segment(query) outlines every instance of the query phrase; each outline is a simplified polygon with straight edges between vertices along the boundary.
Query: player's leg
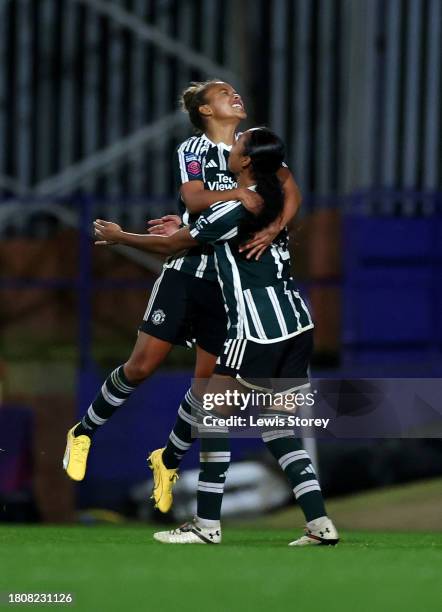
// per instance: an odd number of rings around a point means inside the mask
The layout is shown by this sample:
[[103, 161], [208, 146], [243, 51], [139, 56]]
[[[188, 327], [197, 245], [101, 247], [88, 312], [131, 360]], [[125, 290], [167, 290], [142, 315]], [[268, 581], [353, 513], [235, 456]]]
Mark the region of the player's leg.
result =
[[124, 403], [138, 386], [142, 382], [152, 375], [166, 358], [173, 345], [170, 343], [140, 331], [133, 350], [127, 362], [113, 370], [103, 384], [100, 390], [81, 421], [74, 430], [74, 435], [85, 435], [92, 436], [98, 428], [104, 424]]
[[[262, 438], [268, 449], [277, 461], [287, 477], [296, 499], [304, 514], [307, 524], [306, 535], [291, 543], [291, 545], [328, 544], [336, 544], [338, 540], [338, 534], [333, 524], [327, 515], [321, 488], [309, 455], [305, 450], [301, 442], [290, 428], [282, 428], [266, 431], [262, 434]], [[304, 387], [308, 382], [308, 367], [313, 347], [313, 334], [310, 330], [274, 347], [276, 351], [280, 352], [279, 358], [278, 379], [274, 379], [273, 384], [276, 389], [282, 392], [289, 390], [296, 393], [296, 387]], [[283, 413], [282, 417], [288, 415]]]
[[177, 544], [199, 543], [216, 544], [221, 543], [221, 509], [227, 472], [230, 464], [230, 449], [228, 436], [226, 432], [225, 437], [213, 438], [202, 438], [200, 446], [200, 470], [197, 493], [197, 512], [193, 520], [172, 531], [164, 531], [155, 533], [154, 538], [162, 543]]
[[154, 286], [133, 351], [127, 362], [114, 370], [107, 378], [81, 421], [68, 432], [66, 449], [63, 462], [63, 466], [70, 478], [78, 481], [84, 478], [87, 460], [92, 438], [96, 430], [107, 422], [111, 417], [128, 399], [140, 383], [150, 376], [162, 363], [174, 344], [183, 342], [183, 331], [187, 309], [187, 276], [166, 268]]
[[[172, 488], [178, 477], [177, 470], [186, 452], [190, 449], [194, 440], [192, 436], [192, 428], [197, 428], [197, 420], [195, 413], [202, 408], [198, 393], [194, 388], [190, 388], [186, 393], [178, 409], [176, 421], [167, 441], [166, 447], [153, 451], [149, 457], [150, 466], [153, 472], [154, 484], [152, 495], [156, 508], [165, 513], [169, 511], [173, 502]], [[194, 378], [198, 380], [208, 379], [212, 374], [216, 360], [216, 356], [197, 346], [196, 351], [196, 361]]]
[[263, 441], [268, 449], [277, 461], [287, 477], [295, 497], [305, 516], [307, 525], [306, 535], [290, 544], [294, 545], [321, 544], [337, 544], [338, 536], [335, 527], [328, 517], [319, 483], [309, 455], [304, 449], [300, 440], [296, 438], [292, 431], [277, 429], [265, 431], [262, 435]]
[[64, 468], [71, 479], [78, 481], [83, 480], [86, 470], [87, 460], [92, 438], [97, 429], [106, 423], [118, 409], [122, 407], [140, 383], [154, 373], [164, 360], [174, 345], [140, 332], [129, 360], [123, 365], [118, 366], [106, 379], [81, 421], [68, 432], [66, 449], [63, 461]]
[[186, 393], [178, 409], [177, 419], [169, 437], [165, 448], [155, 450], [150, 457], [150, 462], [154, 477], [154, 485], [153, 496], [156, 507], [165, 513], [170, 509], [173, 500], [172, 489], [177, 478], [176, 471], [182, 459], [193, 443], [192, 434], [192, 427], [196, 427], [196, 414], [202, 409], [200, 398], [206, 383], [212, 375], [216, 362], [217, 357], [223, 346], [226, 334], [227, 320], [221, 291], [218, 283], [196, 278], [189, 277], [189, 321], [192, 333], [192, 337], [196, 339], [197, 351], [193, 385]]
[[[178, 410], [177, 418], [163, 453], [163, 461], [166, 467], [170, 469], [178, 467], [185, 453], [190, 447], [192, 443], [192, 426], [196, 428], [195, 410], [202, 408], [197, 389], [190, 388], [183, 399]], [[196, 353], [196, 361], [194, 374], [194, 378], [198, 380], [208, 380], [212, 374], [216, 363], [216, 356], [197, 346]]]
[[200, 470], [197, 493], [197, 511], [195, 522], [199, 536], [208, 537], [210, 541], [221, 542], [221, 509], [226, 478], [230, 463], [230, 445], [227, 431], [218, 433], [219, 437], [202, 437], [200, 444]]
[[[230, 464], [230, 446], [227, 428], [203, 427], [200, 418], [198, 427], [200, 439], [200, 471], [197, 492], [197, 512], [193, 520], [172, 531], [165, 531], [154, 533], [154, 538], [162, 543], [175, 544], [203, 543], [212, 544], [217, 544], [221, 542], [221, 509], [227, 472]], [[211, 393], [212, 386], [217, 389], [221, 387], [215, 374], [208, 383], [207, 393]], [[223, 376], [222, 388], [226, 389], [226, 380]]]
[[262, 438], [267, 448], [278, 462], [289, 482], [297, 502], [303, 511], [306, 521], [306, 532], [304, 536], [290, 543], [290, 545], [301, 546], [315, 544], [337, 544], [339, 537], [337, 531], [327, 514], [321, 488], [309, 455], [304, 449], [300, 440], [296, 438], [292, 430], [275, 429], [264, 432]]
[[[175, 544], [200, 543], [221, 543], [221, 531], [220, 518], [226, 473], [230, 463], [230, 448], [227, 430], [215, 431], [213, 427], [208, 428], [212, 437], [214, 433], [218, 438], [209, 437], [201, 424], [200, 419], [199, 433], [201, 437], [200, 471], [197, 498], [197, 513], [193, 520], [174, 530], [155, 533], [154, 538], [164, 543]], [[205, 393], [210, 394], [224, 393], [228, 390], [238, 390], [238, 383], [235, 379], [236, 373], [234, 365], [241, 362], [247, 345], [247, 340], [230, 340], [225, 341], [219, 353], [214, 373], [208, 382]], [[220, 414], [227, 415], [230, 409], [226, 406], [225, 412], [222, 407], [216, 407]]]

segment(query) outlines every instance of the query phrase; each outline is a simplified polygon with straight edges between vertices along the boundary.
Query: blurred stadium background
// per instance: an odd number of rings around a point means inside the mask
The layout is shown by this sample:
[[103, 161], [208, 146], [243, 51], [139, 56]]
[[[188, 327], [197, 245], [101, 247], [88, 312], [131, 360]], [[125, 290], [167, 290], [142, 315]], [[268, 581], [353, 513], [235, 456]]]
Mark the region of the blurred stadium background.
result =
[[[175, 211], [176, 195], [171, 160], [175, 146], [192, 132], [186, 117], [177, 110], [178, 95], [188, 82], [216, 76], [232, 83], [244, 97], [249, 113], [247, 125], [266, 124], [279, 133], [287, 143], [287, 159], [304, 196], [294, 248], [295, 273], [310, 301], [317, 322], [313, 374], [334, 377], [439, 377], [442, 372], [442, 138], [442, 5], [440, 0], [30, 0], [3, 0], [0, 4], [0, 347], [0, 521], [61, 521], [86, 520], [119, 520], [122, 516], [155, 519], [146, 503], [146, 453], [164, 442], [192, 372], [193, 352], [176, 349], [163, 368], [127, 403], [125, 424], [118, 415], [97, 434], [86, 480], [76, 490], [60, 470], [66, 430], [85, 409], [107, 371], [127, 358], [161, 261], [123, 249], [93, 250], [90, 220], [99, 215], [141, 232], [149, 218]], [[389, 440], [319, 442], [318, 459], [323, 489], [332, 502], [337, 524], [347, 528], [401, 528], [442, 529], [441, 480], [425, 481], [442, 475], [442, 446], [439, 439]], [[286, 505], [290, 496], [256, 440], [234, 443], [237, 466], [224, 508], [233, 516], [246, 516], [253, 508], [274, 509]], [[197, 454], [195, 448], [186, 460], [177, 507], [177, 518], [187, 514], [192, 503]], [[284, 511], [268, 519], [268, 527], [292, 525]], [[395, 485], [401, 488], [378, 492], [366, 491]], [[117, 442], [117, 456], [109, 449]]]

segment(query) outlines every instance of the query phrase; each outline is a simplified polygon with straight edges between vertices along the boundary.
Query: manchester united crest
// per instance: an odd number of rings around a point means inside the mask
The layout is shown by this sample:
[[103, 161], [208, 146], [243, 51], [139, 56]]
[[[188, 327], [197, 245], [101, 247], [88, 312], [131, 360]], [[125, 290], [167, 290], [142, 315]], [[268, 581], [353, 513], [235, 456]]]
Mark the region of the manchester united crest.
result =
[[166, 317], [166, 315], [163, 310], [159, 309], [158, 309], [153, 312], [151, 319], [152, 323], [156, 325], [159, 325], [163, 323]]

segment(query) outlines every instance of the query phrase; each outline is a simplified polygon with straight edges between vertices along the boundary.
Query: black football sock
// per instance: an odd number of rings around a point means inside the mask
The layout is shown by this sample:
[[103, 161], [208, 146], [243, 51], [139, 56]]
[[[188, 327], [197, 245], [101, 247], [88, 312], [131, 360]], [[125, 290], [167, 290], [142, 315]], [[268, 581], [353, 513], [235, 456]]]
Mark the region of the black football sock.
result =
[[191, 389], [189, 389], [182, 401], [178, 410], [177, 419], [171, 432], [166, 446], [163, 452], [162, 459], [166, 468], [171, 469], [177, 469], [182, 459], [193, 443], [192, 432], [192, 427], [197, 428], [197, 418], [194, 411], [201, 407], [201, 402], [196, 398]]
[[277, 430], [264, 432], [262, 438], [271, 453], [279, 463], [290, 483], [296, 499], [304, 513], [307, 522], [326, 515], [326, 511], [320, 486], [308, 453], [303, 449], [302, 444], [295, 436], [292, 430]]
[[75, 437], [82, 435], [92, 436], [98, 428], [107, 422], [107, 421], [122, 404], [127, 400], [139, 384], [129, 382], [124, 373], [123, 364], [112, 372], [105, 381], [96, 397], [79, 423], [73, 432]]
[[200, 471], [197, 492], [197, 517], [203, 520], [216, 521], [220, 520], [225, 481], [227, 472], [230, 464], [230, 444], [228, 434], [224, 437], [216, 438], [202, 438], [200, 449]]

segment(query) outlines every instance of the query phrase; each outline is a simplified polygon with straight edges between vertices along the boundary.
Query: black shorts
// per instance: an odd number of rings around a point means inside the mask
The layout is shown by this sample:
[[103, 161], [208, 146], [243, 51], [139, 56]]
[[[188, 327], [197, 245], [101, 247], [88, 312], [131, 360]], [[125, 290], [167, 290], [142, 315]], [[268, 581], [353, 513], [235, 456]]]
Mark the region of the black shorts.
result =
[[172, 269], [165, 268], [154, 285], [148, 305], [139, 329], [145, 333], [176, 345], [188, 346], [193, 341], [204, 350], [214, 355], [219, 355], [223, 347], [227, 332], [227, 318], [222, 295], [219, 283], [197, 278], [185, 273]]
[[235, 378], [248, 387], [268, 390], [272, 389], [277, 392], [290, 391], [308, 384], [308, 369], [313, 349], [313, 331], [310, 329], [288, 339], [273, 343], [263, 344], [243, 339], [236, 340], [228, 339], [224, 344], [223, 350], [218, 358], [215, 373]]

